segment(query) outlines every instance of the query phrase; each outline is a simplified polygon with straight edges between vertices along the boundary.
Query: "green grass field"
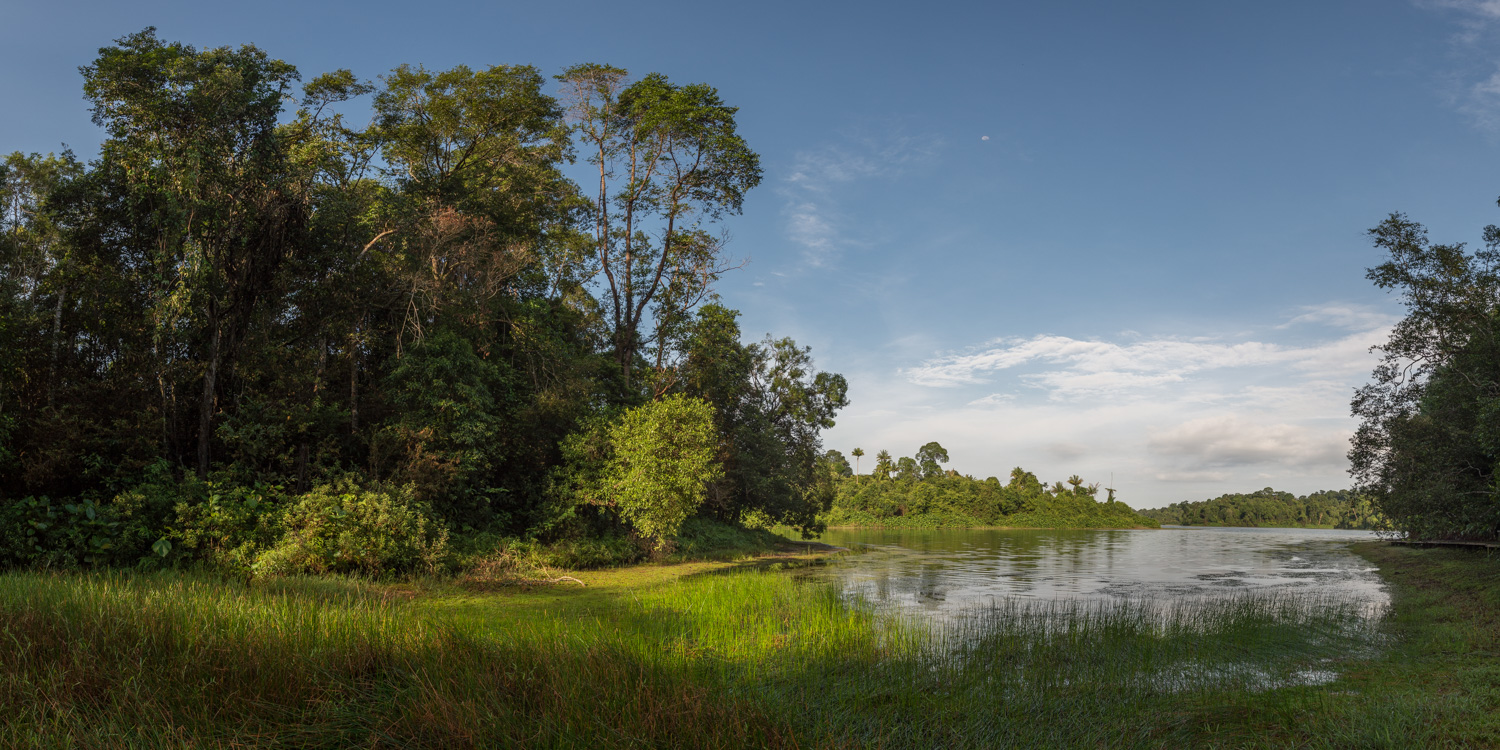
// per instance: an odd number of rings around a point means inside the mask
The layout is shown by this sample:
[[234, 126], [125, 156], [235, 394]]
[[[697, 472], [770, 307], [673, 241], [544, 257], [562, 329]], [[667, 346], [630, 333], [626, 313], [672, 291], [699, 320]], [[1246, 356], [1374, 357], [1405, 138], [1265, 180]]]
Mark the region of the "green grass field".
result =
[[[247, 584], [191, 575], [10, 573], [0, 578], [0, 747], [846, 747], [1145, 746], [1468, 747], [1500, 744], [1500, 673], [1494, 657], [1500, 607], [1500, 563], [1483, 555], [1451, 550], [1410, 550], [1370, 544], [1360, 550], [1392, 575], [1395, 611], [1376, 627], [1335, 601], [1311, 613], [1287, 598], [1244, 596], [1193, 608], [1141, 601], [1108, 608], [1007, 602], [940, 625], [883, 616], [798, 573], [808, 558], [632, 567], [575, 574], [590, 584], [529, 587], [302, 579]], [[1329, 684], [1305, 685], [1305, 674], [1333, 669], [1343, 675]]]

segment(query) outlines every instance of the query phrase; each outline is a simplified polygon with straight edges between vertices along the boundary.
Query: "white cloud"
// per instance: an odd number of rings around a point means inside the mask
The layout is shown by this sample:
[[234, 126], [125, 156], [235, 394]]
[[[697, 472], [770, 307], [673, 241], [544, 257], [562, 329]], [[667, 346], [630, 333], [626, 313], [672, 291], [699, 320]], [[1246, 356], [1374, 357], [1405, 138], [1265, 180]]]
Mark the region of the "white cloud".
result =
[[[1500, 61], [1496, 61], [1493, 51], [1500, 14], [1500, 0], [1415, 0], [1418, 7], [1454, 13], [1458, 18], [1459, 29], [1452, 39], [1463, 61], [1462, 72], [1455, 71], [1454, 75], [1457, 80], [1466, 82], [1446, 87], [1451, 106], [1470, 119], [1477, 129], [1493, 134], [1500, 134]], [[1482, 72], [1486, 67], [1468, 65], [1467, 60], [1492, 60], [1487, 77], [1484, 72], [1474, 73], [1476, 66]]]
[[1325, 325], [1349, 330], [1364, 331], [1389, 326], [1396, 322], [1396, 316], [1361, 305], [1342, 303], [1327, 303], [1327, 304], [1304, 307], [1305, 312], [1276, 327], [1279, 331], [1302, 325]]
[[1500, 129], [1500, 66], [1497, 66], [1497, 71], [1491, 74], [1489, 78], [1471, 85], [1460, 101], [1458, 107], [1460, 111], [1469, 116], [1480, 129], [1493, 132]]
[[1269, 464], [1300, 466], [1321, 465], [1339, 462], [1347, 452], [1350, 433], [1343, 430], [1317, 430], [1301, 425], [1256, 420], [1230, 414], [1190, 420], [1164, 430], [1154, 431], [1147, 443], [1148, 451], [1164, 458], [1194, 466], [1235, 466]]
[[940, 139], [888, 134], [882, 137], [856, 137], [843, 144], [799, 152], [777, 190], [785, 201], [783, 210], [788, 238], [804, 249], [804, 261], [816, 266], [828, 265], [846, 246], [862, 244], [855, 231], [844, 218], [843, 206], [852, 200], [851, 194], [864, 182], [894, 179], [910, 166], [930, 161], [942, 144]]
[[1193, 471], [1191, 472], [1159, 472], [1153, 476], [1157, 481], [1174, 483], [1179, 482], [1204, 483], [1224, 482], [1231, 478], [1230, 473], [1219, 471]]
[[1205, 372], [1272, 368], [1292, 372], [1308, 382], [1331, 379], [1342, 382], [1352, 375], [1368, 373], [1372, 362], [1369, 346], [1383, 341], [1394, 319], [1386, 314], [1356, 306], [1325, 305], [1311, 308], [1274, 329], [1283, 331], [1294, 324], [1327, 326], [1353, 332], [1307, 345], [1289, 345], [1268, 341], [1231, 341], [1207, 339], [1157, 338], [1121, 343], [1042, 334], [1029, 339], [997, 339], [968, 352], [932, 358], [904, 371], [907, 381], [920, 386], [948, 388], [990, 383], [1008, 371], [1023, 371], [1015, 378], [1024, 385], [1046, 391], [1052, 399], [1067, 399], [1145, 395], [1156, 389], [1182, 384]]
[[1424, 0], [1416, 4], [1420, 7], [1454, 10], [1481, 18], [1500, 19], [1500, 0]]

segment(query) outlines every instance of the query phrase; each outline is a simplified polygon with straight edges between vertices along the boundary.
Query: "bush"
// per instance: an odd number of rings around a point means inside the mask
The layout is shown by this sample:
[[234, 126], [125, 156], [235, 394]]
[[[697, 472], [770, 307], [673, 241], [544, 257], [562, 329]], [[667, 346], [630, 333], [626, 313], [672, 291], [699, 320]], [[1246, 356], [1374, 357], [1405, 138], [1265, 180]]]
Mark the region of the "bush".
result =
[[72, 568], [82, 565], [101, 565], [110, 562], [115, 553], [117, 523], [107, 509], [99, 507], [90, 499], [54, 503], [48, 496], [23, 498], [0, 506], [0, 566], [34, 566]]
[[610, 430], [610, 441], [613, 451], [608, 470], [610, 499], [632, 526], [644, 536], [655, 539], [658, 548], [664, 548], [683, 522], [695, 512], [704, 499], [705, 487], [723, 475], [716, 458], [717, 438], [714, 428], [712, 407], [704, 401], [676, 394], [629, 410]]
[[[252, 486], [225, 484], [211, 482], [206, 484], [207, 496], [200, 501], [179, 503], [175, 508], [175, 521], [167, 538], [179, 547], [181, 554], [201, 560], [217, 568], [240, 574], [249, 573], [254, 562], [260, 554], [276, 543], [281, 527], [281, 510], [287, 501], [279, 486], [257, 483]], [[169, 548], [156, 547], [157, 554], [165, 556]]]
[[284, 534], [276, 546], [258, 557], [252, 569], [256, 575], [355, 573], [379, 576], [417, 572], [436, 572], [444, 567], [448, 558], [448, 531], [426, 504], [416, 499], [413, 486], [389, 487], [376, 485], [362, 488], [350, 481], [319, 487], [297, 498], [285, 510], [281, 520]]

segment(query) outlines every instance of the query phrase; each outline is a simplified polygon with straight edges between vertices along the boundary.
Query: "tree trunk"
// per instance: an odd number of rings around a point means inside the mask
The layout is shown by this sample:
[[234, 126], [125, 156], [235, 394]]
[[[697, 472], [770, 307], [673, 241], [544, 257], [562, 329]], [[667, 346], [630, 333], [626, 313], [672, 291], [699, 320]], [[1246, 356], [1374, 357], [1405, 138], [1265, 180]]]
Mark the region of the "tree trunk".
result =
[[47, 396], [47, 407], [49, 411], [53, 409], [59, 355], [61, 326], [61, 319], [66, 292], [66, 286], [59, 288], [54, 314]]
[[205, 374], [203, 392], [200, 407], [198, 445], [198, 474], [200, 478], [206, 478], [209, 466], [212, 429], [212, 418], [216, 405], [216, 381], [220, 364], [221, 354], [222, 325], [215, 314], [210, 315], [212, 331], [209, 360]]
[[351, 434], [357, 434], [359, 425], [358, 396], [359, 348], [357, 341], [357, 326], [356, 333], [350, 338], [350, 367], [349, 394], [350, 422]]

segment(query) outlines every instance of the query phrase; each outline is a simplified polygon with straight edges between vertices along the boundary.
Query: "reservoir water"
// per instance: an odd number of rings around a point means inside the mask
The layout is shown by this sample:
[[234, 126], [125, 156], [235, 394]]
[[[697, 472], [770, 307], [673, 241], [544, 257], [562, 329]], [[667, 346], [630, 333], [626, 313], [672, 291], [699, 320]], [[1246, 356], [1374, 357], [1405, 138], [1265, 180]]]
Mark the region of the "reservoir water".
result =
[[1350, 551], [1350, 543], [1375, 539], [1371, 532], [1332, 530], [1171, 527], [1158, 530], [1059, 530], [969, 529], [936, 530], [830, 529], [822, 541], [858, 551], [817, 574], [836, 579], [847, 594], [860, 597], [878, 608], [937, 617], [955, 615], [1006, 599], [1073, 600], [1103, 604], [1118, 601], [1190, 601], [1248, 592], [1264, 592], [1310, 602], [1334, 600], [1352, 604], [1370, 617], [1384, 613], [1390, 598], [1372, 564]]

